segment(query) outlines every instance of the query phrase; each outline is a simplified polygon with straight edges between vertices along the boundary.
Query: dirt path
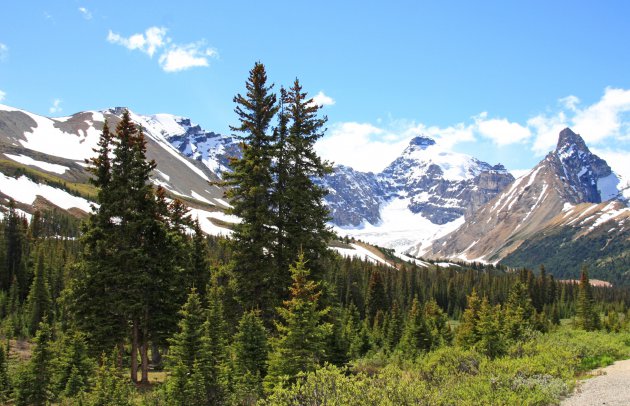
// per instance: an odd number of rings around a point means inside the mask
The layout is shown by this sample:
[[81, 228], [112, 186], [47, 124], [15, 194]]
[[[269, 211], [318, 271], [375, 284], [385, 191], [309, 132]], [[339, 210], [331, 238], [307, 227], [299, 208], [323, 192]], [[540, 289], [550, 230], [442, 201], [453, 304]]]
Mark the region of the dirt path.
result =
[[593, 371], [594, 377], [581, 382], [580, 383], [572, 396], [562, 401], [561, 406], [622, 405], [630, 405], [630, 360], [619, 361], [605, 368]]

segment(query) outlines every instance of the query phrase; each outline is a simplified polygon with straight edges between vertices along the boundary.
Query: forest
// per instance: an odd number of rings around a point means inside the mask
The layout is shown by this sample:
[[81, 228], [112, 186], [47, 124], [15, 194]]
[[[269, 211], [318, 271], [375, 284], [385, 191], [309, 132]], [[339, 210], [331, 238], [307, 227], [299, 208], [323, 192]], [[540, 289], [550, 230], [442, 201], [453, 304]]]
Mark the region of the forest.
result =
[[206, 236], [181, 201], [149, 182], [156, 163], [147, 160], [143, 133], [126, 112], [114, 130], [104, 125], [94, 157], [88, 160], [97, 197], [91, 213], [83, 220], [58, 210], [38, 210], [28, 219], [11, 203], [0, 223], [0, 402], [21, 405], [250, 405], [555, 404], [572, 390], [581, 373], [628, 356], [630, 349], [629, 312], [630, 292], [626, 286], [592, 287], [586, 267], [578, 284], [557, 281], [543, 266], [533, 269], [463, 263], [422, 267], [400, 261], [388, 266], [340, 256], [328, 247], [347, 243], [329, 230], [323, 190], [313, 181], [332, 170], [315, 152], [314, 143], [324, 135], [326, 122], [298, 80], [276, 93], [261, 62], [255, 64], [247, 78], [245, 92], [234, 97], [238, 122], [231, 130], [242, 136], [243, 158], [233, 159], [223, 182], [232, 206], [229, 213], [239, 217], [229, 238]]

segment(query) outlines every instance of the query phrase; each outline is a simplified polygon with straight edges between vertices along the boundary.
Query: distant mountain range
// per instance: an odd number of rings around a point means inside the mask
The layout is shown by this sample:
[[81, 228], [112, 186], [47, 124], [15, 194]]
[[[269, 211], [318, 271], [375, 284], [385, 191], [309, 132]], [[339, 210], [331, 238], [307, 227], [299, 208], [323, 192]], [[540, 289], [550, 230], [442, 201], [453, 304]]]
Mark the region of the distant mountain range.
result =
[[[382, 173], [360, 172], [346, 166], [336, 166], [333, 173], [318, 182], [329, 191], [326, 202], [331, 211], [331, 224], [338, 233], [394, 249], [400, 254], [431, 258], [449, 258], [489, 262], [501, 261], [512, 266], [536, 266], [544, 262], [552, 273], [575, 278], [578, 268], [587, 263], [599, 278], [628, 284], [630, 241], [630, 210], [620, 190], [620, 180], [604, 160], [591, 153], [580, 136], [565, 128], [560, 134], [557, 147], [526, 175], [516, 179], [500, 164], [492, 165], [470, 156], [445, 150], [431, 138], [419, 136], [411, 140], [407, 148]], [[5, 205], [11, 197], [26, 214], [40, 207], [58, 207], [80, 216], [88, 212], [95, 192], [87, 181], [89, 177], [84, 160], [92, 155], [105, 119], [115, 128], [123, 108], [81, 112], [68, 117], [48, 118], [0, 104], [0, 205]], [[189, 205], [205, 231], [212, 234], [229, 233], [229, 223], [239, 220], [223, 213], [230, 204], [223, 199], [224, 190], [216, 183], [229, 168], [229, 157], [240, 155], [240, 139], [204, 130], [189, 119], [168, 114], [141, 115], [131, 112], [132, 119], [143, 128], [147, 139], [147, 155], [159, 164], [151, 180]]]

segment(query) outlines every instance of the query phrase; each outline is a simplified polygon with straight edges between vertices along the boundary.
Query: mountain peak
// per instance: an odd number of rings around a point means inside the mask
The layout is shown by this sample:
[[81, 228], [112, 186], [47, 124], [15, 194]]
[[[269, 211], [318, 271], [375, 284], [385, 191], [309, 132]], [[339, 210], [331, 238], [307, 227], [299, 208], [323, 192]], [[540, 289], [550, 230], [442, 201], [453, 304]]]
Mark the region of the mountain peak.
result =
[[432, 145], [436, 144], [435, 140], [432, 138], [421, 135], [415, 137], [410, 141], [409, 146], [410, 147], [419, 147], [422, 149], [424, 149]]
[[567, 127], [560, 132], [557, 146], [556, 151], [560, 151], [568, 149], [573, 146], [577, 146], [581, 150], [588, 150], [584, 141], [582, 137], [574, 132], [569, 128]]

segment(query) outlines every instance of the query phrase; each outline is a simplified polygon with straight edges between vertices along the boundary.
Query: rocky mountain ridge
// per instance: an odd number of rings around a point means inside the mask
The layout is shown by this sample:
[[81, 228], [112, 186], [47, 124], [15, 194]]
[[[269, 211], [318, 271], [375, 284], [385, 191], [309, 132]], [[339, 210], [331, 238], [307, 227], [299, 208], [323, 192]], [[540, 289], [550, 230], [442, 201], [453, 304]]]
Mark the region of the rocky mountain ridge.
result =
[[515, 180], [505, 190], [468, 218], [465, 224], [451, 233], [435, 241], [430, 248], [417, 247], [414, 254], [436, 257], [456, 257], [462, 259], [495, 262], [507, 256], [515, 250], [525, 241], [540, 232], [557, 216], [574, 206], [586, 203], [595, 205], [612, 199], [623, 199], [617, 187], [619, 180], [605, 161], [591, 153], [581, 137], [567, 128], [560, 133], [556, 149], [548, 154], [540, 163], [527, 174]]

